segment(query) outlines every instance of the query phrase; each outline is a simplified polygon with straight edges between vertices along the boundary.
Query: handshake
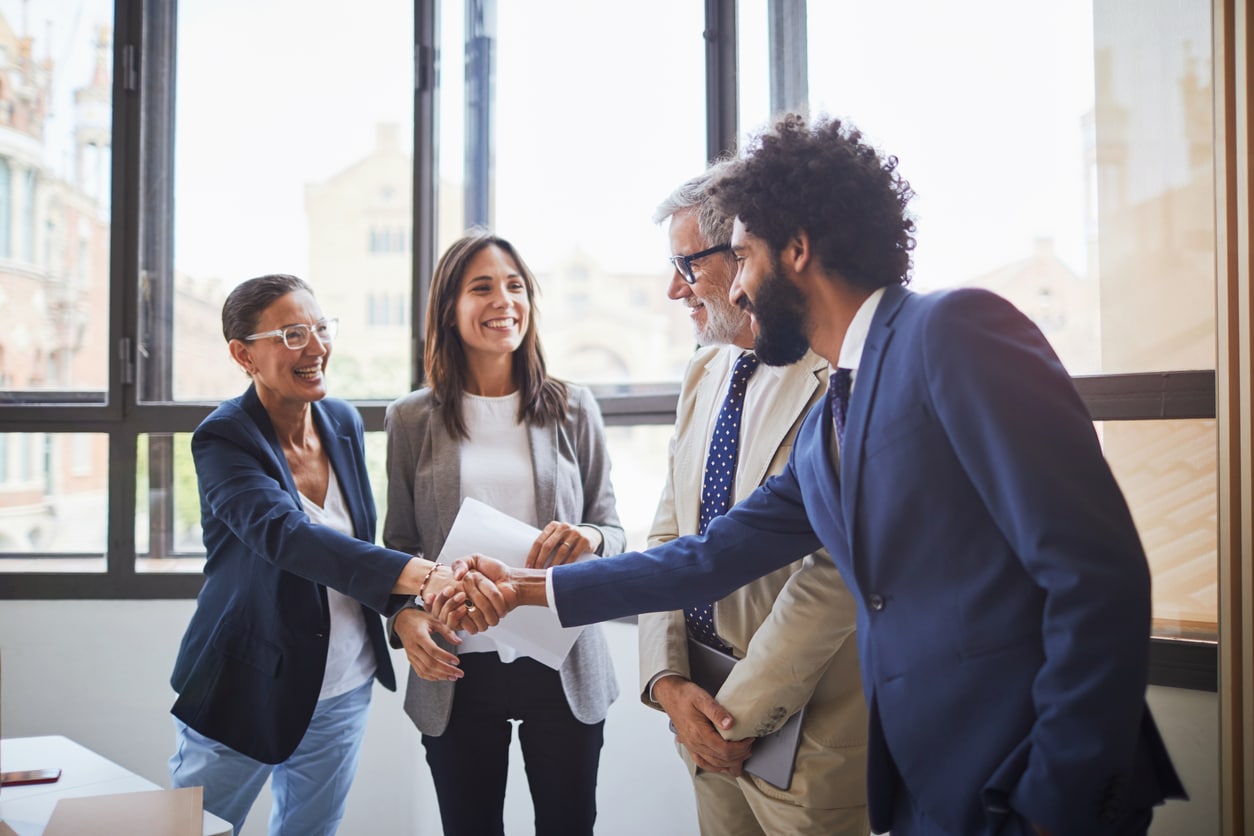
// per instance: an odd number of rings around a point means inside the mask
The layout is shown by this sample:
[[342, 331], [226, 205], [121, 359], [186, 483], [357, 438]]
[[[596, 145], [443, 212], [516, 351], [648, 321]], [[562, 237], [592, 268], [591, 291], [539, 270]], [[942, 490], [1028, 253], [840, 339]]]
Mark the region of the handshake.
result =
[[[470, 633], [480, 633], [499, 623], [504, 616], [520, 605], [519, 574], [535, 571], [540, 575], [541, 592], [543, 596], [544, 571], [540, 570], [513, 569], [504, 563], [489, 557], [475, 554], [456, 559], [452, 564], [439, 592], [427, 592], [421, 596], [426, 612], [437, 618], [452, 630], [464, 630]], [[441, 567], [434, 570], [437, 575], [445, 575], [445, 570]]]
[[457, 656], [441, 646], [437, 638], [453, 646], [462, 643], [456, 632], [481, 633], [496, 625], [515, 608], [525, 605], [548, 606], [546, 568], [571, 562], [582, 554], [596, 551], [601, 543], [599, 531], [591, 527], [552, 522], [538, 535], [520, 568], [480, 554], [470, 554], [453, 561], [451, 566], [430, 562], [424, 558], [414, 557], [393, 590], [397, 594], [414, 595], [422, 601], [423, 608], [405, 608], [396, 614], [391, 628], [404, 647], [411, 666], [419, 677], [435, 681], [459, 679], [462, 675]]
[[[512, 567], [498, 560], [478, 554], [471, 554], [455, 560], [449, 570], [433, 565], [417, 594], [423, 602], [426, 611], [453, 631], [464, 630], [470, 633], [478, 633], [498, 624], [505, 615], [522, 605], [547, 606], [546, 568], [570, 562], [582, 554], [599, 550], [602, 537], [596, 528], [553, 521], [540, 531], [525, 559], [523, 568]], [[427, 580], [432, 580], [433, 592], [427, 593]]]

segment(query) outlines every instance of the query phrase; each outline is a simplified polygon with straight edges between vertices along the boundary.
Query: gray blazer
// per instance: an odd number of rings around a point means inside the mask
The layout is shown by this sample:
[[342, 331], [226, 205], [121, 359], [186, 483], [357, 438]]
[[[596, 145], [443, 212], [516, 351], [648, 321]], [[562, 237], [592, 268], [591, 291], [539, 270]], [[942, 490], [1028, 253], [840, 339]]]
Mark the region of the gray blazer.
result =
[[[384, 542], [393, 549], [434, 559], [441, 550], [460, 505], [460, 442], [450, 435], [436, 410], [433, 392], [428, 387], [395, 400], [386, 411], [388, 487], [388, 504], [383, 533]], [[603, 421], [596, 402], [588, 390], [568, 384], [568, 418], [557, 425], [528, 428], [536, 486], [537, 518], [543, 525], [550, 521], [595, 525], [603, 535], [602, 556], [623, 552], [626, 537], [617, 516]], [[594, 625], [584, 630], [559, 671], [563, 688], [574, 716], [585, 724], [602, 721], [619, 690], [602, 629]], [[403, 708], [422, 733], [437, 736], [443, 733], [450, 717], [455, 683], [423, 680], [410, 669]]]

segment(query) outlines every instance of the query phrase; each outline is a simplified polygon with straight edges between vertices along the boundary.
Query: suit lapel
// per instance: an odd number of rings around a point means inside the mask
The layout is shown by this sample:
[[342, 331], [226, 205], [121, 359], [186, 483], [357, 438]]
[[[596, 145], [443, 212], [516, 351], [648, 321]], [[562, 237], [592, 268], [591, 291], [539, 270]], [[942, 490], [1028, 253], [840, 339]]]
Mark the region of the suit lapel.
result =
[[283, 486], [295, 501], [300, 505], [300, 497], [289, 466], [270, 417], [255, 391], [255, 387], [251, 386], [242, 397], [241, 407], [251, 418], [274, 458]]
[[319, 402], [312, 405], [314, 423], [351, 515], [354, 532], [359, 539], [370, 539], [371, 534], [365, 515], [365, 503], [352, 454], [352, 440], [336, 419]]
[[[438, 541], [431, 541], [424, 537], [424, 547], [429, 549], [434, 542], [443, 543], [460, 506], [460, 441], [450, 435], [437, 408], [433, 408], [427, 422], [427, 447], [432, 458], [432, 467], [427, 472], [433, 483], [429, 489], [434, 498], [436, 512], [433, 518], [440, 528]], [[416, 497], [428, 490], [416, 485], [413, 491]], [[420, 467], [418, 474], [424, 472]]]
[[[712, 355], [703, 370], [703, 377], [694, 394], [694, 407], [684, 419], [690, 422], [687, 433], [689, 442], [677, 448], [674, 476], [679, 483], [676, 487], [676, 515], [679, 531], [696, 531], [699, 525], [700, 507], [704, 476], [704, 466], [709, 443], [708, 434], [710, 416], [717, 414], [725, 393], [723, 383], [731, 353], [721, 350]], [[684, 497], [691, 497], [692, 501], [679, 501]]]
[[887, 289], [874, 314], [857, 370], [846, 423], [845, 436], [840, 458], [842, 508], [850, 544], [854, 542], [854, 527], [856, 499], [860, 482], [868, 417], [873, 406], [887, 349], [893, 334], [892, 320], [909, 293], [901, 286], [892, 286]]
[[550, 422], [542, 427], [527, 423], [535, 478], [537, 523], [542, 529], [548, 522], [558, 519], [556, 504], [557, 451], [556, 436], [558, 429], [556, 422]]
[[[784, 370], [778, 385], [769, 401], [758, 401], [755, 408], [764, 412], [755, 424], [756, 436], [751, 444], [742, 447], [738, 469], [737, 482], [746, 486], [745, 496], [765, 480], [768, 468], [798, 416], [821, 385], [820, 375], [827, 362], [812, 354], [807, 354], [802, 360]], [[737, 495], [736, 500], [744, 497]]]

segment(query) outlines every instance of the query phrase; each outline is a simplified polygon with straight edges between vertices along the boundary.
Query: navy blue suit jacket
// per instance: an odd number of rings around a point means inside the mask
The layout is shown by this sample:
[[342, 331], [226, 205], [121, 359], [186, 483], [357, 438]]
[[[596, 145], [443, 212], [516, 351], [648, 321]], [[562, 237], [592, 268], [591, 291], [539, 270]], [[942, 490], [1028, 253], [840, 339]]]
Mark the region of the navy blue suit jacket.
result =
[[377, 517], [365, 465], [362, 421], [353, 406], [330, 398], [311, 404], [314, 422], [349, 509], [356, 539], [309, 521], [271, 422], [252, 386], [242, 396], [222, 403], [197, 429], [191, 442], [201, 496], [201, 522], [206, 550], [205, 581], [177, 657], [170, 684], [179, 695], [172, 712], [193, 729], [261, 762], [278, 763], [289, 757], [303, 737], [315, 707], [324, 674], [330, 625], [326, 586], [362, 601], [367, 635], [376, 656], [376, 679], [391, 691], [397, 687], [379, 613], [391, 614], [407, 599], [390, 593], [411, 555], [373, 545]]
[[994, 294], [972, 289], [919, 295], [898, 286], [887, 290], [875, 314], [856, 376], [838, 475], [830, 454], [832, 424], [826, 403], [817, 404], [799, 431], [788, 468], [711, 525], [704, 538], [682, 538], [646, 552], [556, 568], [553, 577], [556, 606], [565, 625], [715, 600], [749, 580], [824, 545], [859, 602], [857, 634], [871, 723], [868, 786], [872, 828], [905, 832], [904, 823], [891, 821], [895, 795], [905, 785], [920, 810], [951, 834], [993, 834], [1018, 815], [1057, 834], [1109, 834], [1127, 813], [1183, 793], [1144, 700], [1148, 671], [1150, 584], [1147, 563], [1125, 501], [1106, 463], [1086, 408], [1046, 340], [1020, 312]]

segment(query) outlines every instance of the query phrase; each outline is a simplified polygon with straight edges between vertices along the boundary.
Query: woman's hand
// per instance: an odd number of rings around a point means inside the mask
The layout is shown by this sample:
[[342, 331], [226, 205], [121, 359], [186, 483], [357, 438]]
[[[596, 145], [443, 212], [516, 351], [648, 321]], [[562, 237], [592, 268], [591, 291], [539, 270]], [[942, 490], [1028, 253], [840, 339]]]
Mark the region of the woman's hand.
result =
[[584, 553], [593, 552], [600, 546], [601, 536], [598, 530], [590, 526], [580, 526], [554, 521], [545, 526], [531, 547], [525, 563], [526, 568], [542, 568], [569, 563]]
[[412, 608], [403, 610], [394, 618], [393, 629], [405, 649], [410, 665], [419, 677], [433, 681], [455, 681], [465, 674], [460, 670], [458, 656], [440, 647], [434, 638], [437, 634], [454, 645], [462, 643], [454, 629], [446, 625], [441, 619], [451, 607], [449, 589], [433, 596], [433, 610], [428, 612]]

